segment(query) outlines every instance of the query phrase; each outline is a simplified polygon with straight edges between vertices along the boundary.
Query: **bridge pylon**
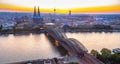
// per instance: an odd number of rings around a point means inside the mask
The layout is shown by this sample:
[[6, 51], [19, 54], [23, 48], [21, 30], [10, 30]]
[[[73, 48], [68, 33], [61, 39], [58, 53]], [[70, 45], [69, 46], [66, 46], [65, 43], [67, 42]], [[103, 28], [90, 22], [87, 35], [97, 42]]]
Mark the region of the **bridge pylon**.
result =
[[58, 40], [54, 40], [56, 41], [54, 42], [56, 46], [59, 46], [59, 41]]
[[70, 56], [74, 56], [73, 55], [72, 53], [68, 51], [68, 55]]

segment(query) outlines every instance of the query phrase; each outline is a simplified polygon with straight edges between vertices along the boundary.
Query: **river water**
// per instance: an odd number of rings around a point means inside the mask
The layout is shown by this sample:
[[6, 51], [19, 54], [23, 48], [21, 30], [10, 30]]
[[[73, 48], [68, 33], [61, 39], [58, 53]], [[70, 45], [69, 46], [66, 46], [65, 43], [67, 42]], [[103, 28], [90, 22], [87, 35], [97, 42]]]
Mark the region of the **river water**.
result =
[[[48, 58], [59, 57], [61, 56], [59, 52], [58, 52], [56, 48], [54, 48], [54, 47], [48, 39], [44, 34], [38, 34], [22, 35], [15, 35], [12, 34], [8, 35], [1, 35], [0, 38], [0, 64], [12, 62], [31, 60], [38, 59]], [[118, 32], [108, 33], [103, 33], [105, 32], [100, 33], [96, 32], [98, 33], [92, 32], [93, 33], [86, 32], [88, 33], [83, 33], [79, 32], [81, 33], [66, 33], [67, 37], [72, 38], [74, 38], [80, 41], [89, 51], [93, 49], [95, 49], [99, 51], [103, 48], [107, 48], [111, 49], [120, 47], [120, 32], [116, 33]]]
[[68, 38], [74, 38], [81, 42], [88, 50], [89, 52], [93, 49], [94, 49], [100, 52], [101, 49], [103, 48], [107, 48], [112, 50], [112, 49], [116, 48], [120, 48], [120, 32], [111, 32], [113, 33], [107, 32], [109, 33], [101, 32], [102, 33], [98, 32], [93, 32], [91, 33], [87, 32], [83, 33], [85, 32], [81, 33], [68, 33], [66, 34]]
[[61, 56], [60, 55], [59, 53], [54, 47], [48, 39], [44, 34], [38, 34], [34, 35], [36, 34], [32, 35], [34, 34], [26, 35], [19, 35], [15, 36], [11, 34], [12, 35], [9, 35], [5, 36], [7, 35], [1, 36], [0, 37], [0, 64], [2, 64], [12, 62], [16, 62], [29, 60], [42, 59], [57, 57]]

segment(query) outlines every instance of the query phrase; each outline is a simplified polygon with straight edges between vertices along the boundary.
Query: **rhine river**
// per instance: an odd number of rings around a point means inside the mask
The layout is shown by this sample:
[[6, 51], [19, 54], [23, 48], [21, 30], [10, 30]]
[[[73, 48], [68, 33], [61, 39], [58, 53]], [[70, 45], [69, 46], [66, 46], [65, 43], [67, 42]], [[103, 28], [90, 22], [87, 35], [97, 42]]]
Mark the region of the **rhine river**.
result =
[[83, 33], [85, 32], [81, 33], [69, 33], [65, 34], [69, 37], [67, 38], [74, 38], [81, 42], [88, 50], [89, 52], [93, 49], [94, 49], [100, 52], [101, 49], [103, 48], [107, 48], [112, 50], [112, 49], [116, 48], [120, 48], [120, 32], [111, 32], [113, 33], [107, 32], [109, 33], [101, 32], [102, 33], [98, 32], [94, 32], [90, 33], [89, 32]]
[[4, 36], [0, 36], [0, 64], [2, 64], [12, 62], [17, 62], [29, 60], [42, 59], [57, 57], [58, 57], [60, 56], [59, 51], [57, 51], [48, 39], [44, 34], [36, 34], [32, 35], [34, 34], [26, 35], [15, 35], [17, 36], [10, 34], [12, 35]]
[[[38, 34], [22, 35], [15, 35], [12, 34], [8, 35], [1, 35], [0, 38], [0, 64], [12, 62], [16, 62], [30, 60], [40, 59], [47, 58], [59, 57], [61, 56], [59, 52], [51, 43], [48, 39], [44, 34]], [[114, 48], [119, 48], [120, 46], [120, 32], [107, 33], [101, 32], [103, 33], [96, 32], [98, 33], [93, 32], [91, 33], [87, 32], [89, 33], [66, 33], [67, 37], [70, 38], [74, 38], [80, 41], [89, 51], [93, 49], [100, 51], [103, 48], [107, 48], [112, 50]]]

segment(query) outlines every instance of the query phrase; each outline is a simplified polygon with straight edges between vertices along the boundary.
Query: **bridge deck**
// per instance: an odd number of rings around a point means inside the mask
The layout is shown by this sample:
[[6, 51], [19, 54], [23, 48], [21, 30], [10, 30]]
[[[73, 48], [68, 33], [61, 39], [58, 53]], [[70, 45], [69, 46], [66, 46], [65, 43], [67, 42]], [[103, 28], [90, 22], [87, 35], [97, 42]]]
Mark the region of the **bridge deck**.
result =
[[56, 40], [58, 41], [61, 46], [63, 46], [63, 47], [74, 55], [76, 56], [80, 54], [78, 53], [82, 54], [80, 53], [84, 54], [84, 58], [82, 59], [80, 59], [82, 58], [78, 56], [78, 60], [79, 59], [83, 60], [85, 62], [82, 64], [103, 64], [103, 63], [88, 53], [87, 54], [88, 51], [86, 47], [85, 49], [85, 47], [82, 43], [77, 40], [73, 38], [67, 38], [67, 37], [64, 33], [59, 30], [55, 28], [46, 27], [45, 30], [46, 32]]

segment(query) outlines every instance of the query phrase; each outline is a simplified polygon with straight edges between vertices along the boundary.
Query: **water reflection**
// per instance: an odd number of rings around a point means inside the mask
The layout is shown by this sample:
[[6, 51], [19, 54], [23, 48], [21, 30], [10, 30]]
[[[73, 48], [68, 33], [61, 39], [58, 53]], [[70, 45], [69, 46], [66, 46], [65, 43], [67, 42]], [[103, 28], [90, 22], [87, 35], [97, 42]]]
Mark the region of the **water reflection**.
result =
[[83, 44], [89, 51], [93, 49], [95, 49], [99, 51], [103, 48], [113, 49], [114, 48], [119, 48], [120, 46], [120, 32], [116, 33], [118, 32], [109, 33], [101, 32], [102, 33], [94, 32], [90, 32], [92, 33], [87, 32], [85, 33], [66, 33], [67, 37], [72, 38], [74, 38], [78, 40], [82, 43], [83, 43]]
[[44, 34], [40, 34], [32, 35], [33, 34], [27, 35], [15, 36], [11, 34], [12, 35], [4, 36], [0, 36], [0, 52], [1, 50], [0, 55], [0, 64], [11, 62], [21, 61], [30, 60], [36, 59], [47, 58], [51, 58], [60, 56], [59, 52], [58, 52], [46, 37]]

